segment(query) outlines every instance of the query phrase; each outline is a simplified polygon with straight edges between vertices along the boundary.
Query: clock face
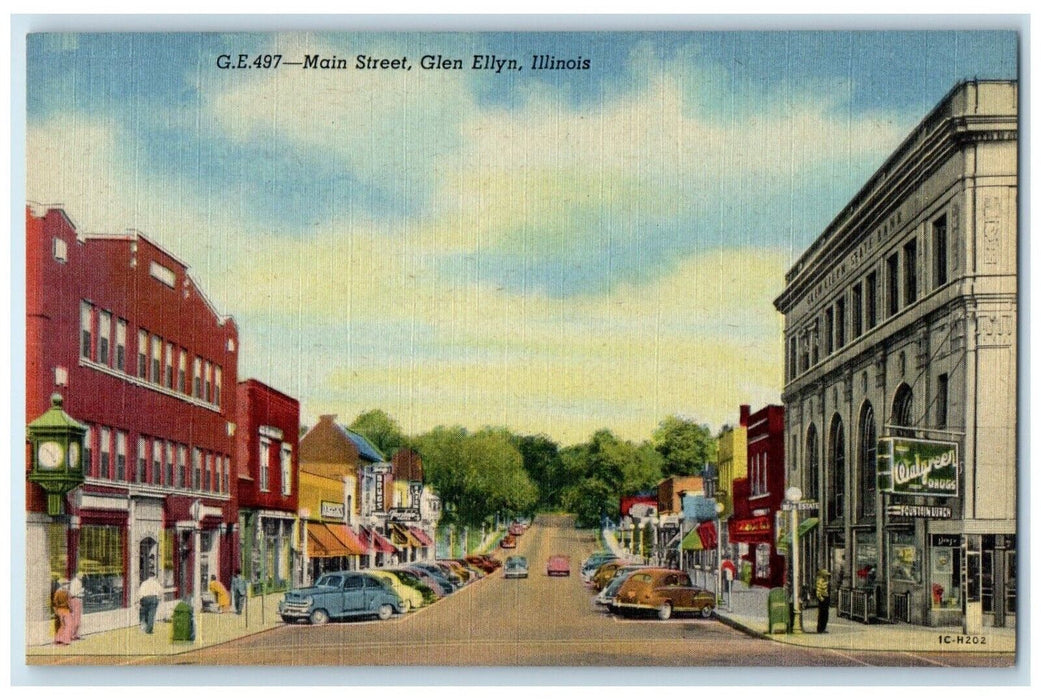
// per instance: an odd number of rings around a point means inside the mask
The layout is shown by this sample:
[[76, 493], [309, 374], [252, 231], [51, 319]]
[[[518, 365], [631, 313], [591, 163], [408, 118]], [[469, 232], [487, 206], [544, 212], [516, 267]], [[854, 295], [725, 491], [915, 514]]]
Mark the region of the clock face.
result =
[[59, 466], [62, 462], [64, 451], [62, 447], [59, 443], [53, 441], [49, 441], [40, 444], [38, 450], [38, 459], [41, 468], [48, 469], [53, 469]]
[[73, 442], [69, 445], [68, 454], [68, 459], [69, 467], [73, 469], [79, 468], [80, 450], [78, 443]]

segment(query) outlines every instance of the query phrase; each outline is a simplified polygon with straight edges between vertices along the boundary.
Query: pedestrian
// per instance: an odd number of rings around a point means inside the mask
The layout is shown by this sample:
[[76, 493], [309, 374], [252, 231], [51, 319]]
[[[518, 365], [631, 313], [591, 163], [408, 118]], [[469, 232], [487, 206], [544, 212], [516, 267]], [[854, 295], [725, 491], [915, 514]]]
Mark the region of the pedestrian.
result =
[[822, 568], [818, 571], [815, 583], [815, 593], [818, 604], [817, 633], [826, 633], [826, 629], [829, 615], [830, 599], [830, 572]]
[[77, 640], [81, 639], [80, 633], [80, 627], [82, 622], [84, 593], [83, 581], [81, 572], [77, 572], [72, 579], [69, 586], [69, 598], [71, 614], [71, 640]]
[[139, 620], [142, 631], [148, 634], [152, 634], [157, 610], [162, 590], [156, 575], [152, 574], [141, 583], [138, 590], [138, 599], [140, 607]]
[[54, 640], [55, 645], [66, 645], [70, 644], [72, 640], [71, 613], [69, 601], [69, 594], [65, 585], [67, 582], [63, 580], [55, 591], [52, 597], [52, 606], [57, 619], [57, 627]]
[[235, 613], [241, 616], [247, 592], [246, 582], [241, 573], [241, 569], [236, 569], [235, 573], [232, 579], [231, 584], [232, 589], [231, 591]]
[[214, 596], [218, 613], [222, 613], [230, 609], [231, 603], [229, 593], [222, 583], [218, 581], [216, 575], [211, 574], [208, 589]]

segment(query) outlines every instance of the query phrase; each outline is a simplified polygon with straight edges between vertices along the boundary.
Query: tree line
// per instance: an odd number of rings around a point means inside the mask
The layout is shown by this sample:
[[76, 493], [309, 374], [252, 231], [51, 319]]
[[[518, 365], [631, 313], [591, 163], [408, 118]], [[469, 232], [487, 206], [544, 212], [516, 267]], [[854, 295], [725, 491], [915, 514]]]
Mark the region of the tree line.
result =
[[388, 459], [401, 448], [412, 448], [422, 457], [425, 480], [441, 497], [443, 524], [475, 527], [497, 516], [512, 517], [548, 511], [565, 511], [575, 514], [580, 526], [595, 526], [604, 517], [618, 519], [619, 496], [651, 490], [664, 476], [700, 474], [705, 465], [716, 461], [717, 440], [707, 425], [674, 415], [662, 419], [650, 439], [638, 443], [620, 438], [607, 429], [597, 430], [586, 442], [563, 447], [545, 435], [520, 435], [502, 427], [486, 427], [474, 432], [460, 426], [440, 426], [419, 435], [407, 436], [395, 419], [378, 409], [361, 413], [348, 427], [371, 441]]

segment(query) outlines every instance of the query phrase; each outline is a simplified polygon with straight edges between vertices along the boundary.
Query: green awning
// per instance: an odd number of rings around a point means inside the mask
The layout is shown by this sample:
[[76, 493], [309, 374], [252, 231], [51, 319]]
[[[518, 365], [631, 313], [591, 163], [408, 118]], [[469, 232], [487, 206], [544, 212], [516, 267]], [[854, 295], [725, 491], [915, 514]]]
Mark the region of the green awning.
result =
[[819, 521], [818, 517], [811, 517], [799, 524], [798, 531], [799, 537], [801, 538], [816, 527]]
[[681, 549], [688, 551], [700, 551], [704, 549], [702, 541], [696, 528], [690, 530], [681, 542]]

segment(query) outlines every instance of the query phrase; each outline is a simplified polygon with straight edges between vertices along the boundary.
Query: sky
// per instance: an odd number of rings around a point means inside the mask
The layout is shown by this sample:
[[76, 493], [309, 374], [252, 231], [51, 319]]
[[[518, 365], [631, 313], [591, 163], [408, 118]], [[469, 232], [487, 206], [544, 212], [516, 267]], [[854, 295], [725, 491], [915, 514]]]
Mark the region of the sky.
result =
[[[34, 34], [28, 40], [26, 199], [63, 207], [81, 232], [106, 234], [136, 229], [181, 259], [218, 310], [235, 318], [240, 332], [240, 379], [254, 377], [300, 399], [305, 424], [328, 412], [348, 422], [363, 411], [382, 408], [412, 435], [439, 425], [502, 426], [574, 445], [604, 427], [632, 440], [645, 440], [670, 413], [718, 427], [736, 420], [739, 404], [781, 403], [784, 319], [772, 308], [790, 266], [922, 118], [960, 79], [1017, 77], [1017, 41], [1014, 32], [835, 32], [357, 34]], [[220, 55], [281, 55], [283, 62], [303, 61], [306, 55], [347, 58], [348, 70], [218, 69]], [[356, 70], [357, 56], [407, 57], [412, 70]], [[531, 70], [535, 54], [589, 61], [588, 70]], [[470, 70], [474, 54], [517, 59], [522, 70]], [[423, 55], [463, 59], [464, 71], [422, 70]]]

